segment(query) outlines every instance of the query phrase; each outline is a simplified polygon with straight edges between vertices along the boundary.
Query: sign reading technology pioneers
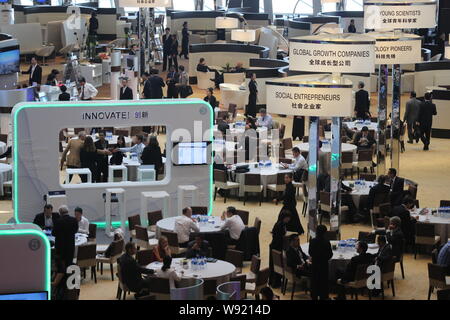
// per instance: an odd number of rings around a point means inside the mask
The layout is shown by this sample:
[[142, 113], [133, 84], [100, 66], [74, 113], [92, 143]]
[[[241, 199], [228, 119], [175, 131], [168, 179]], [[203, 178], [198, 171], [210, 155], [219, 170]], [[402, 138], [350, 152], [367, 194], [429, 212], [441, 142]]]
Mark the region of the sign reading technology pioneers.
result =
[[326, 86], [314, 86], [295, 83], [284, 83], [267, 81], [266, 88], [268, 112], [278, 114], [312, 116], [345, 117], [352, 116], [353, 112], [352, 95], [352, 85], [344, 85], [336, 87], [332, 85]]
[[171, 0], [119, 0], [119, 3], [120, 7], [135, 7], [144, 8], [167, 7], [171, 6]]
[[365, 29], [406, 29], [429, 28], [434, 28], [436, 25], [436, 2], [429, 1], [431, 2], [423, 1], [425, 2], [403, 2], [399, 3], [387, 2], [366, 2], [364, 5], [364, 25]]
[[302, 40], [298, 39], [291, 39], [290, 46], [290, 70], [299, 71], [315, 72], [356, 73], [370, 73], [374, 71], [374, 42], [366, 41], [362, 42], [358, 41], [351, 42], [343, 41], [322, 41], [318, 42], [306, 40]]
[[421, 39], [419, 38], [416, 40], [384, 40], [377, 39], [375, 47], [375, 64], [410, 64], [417, 63], [421, 61]]

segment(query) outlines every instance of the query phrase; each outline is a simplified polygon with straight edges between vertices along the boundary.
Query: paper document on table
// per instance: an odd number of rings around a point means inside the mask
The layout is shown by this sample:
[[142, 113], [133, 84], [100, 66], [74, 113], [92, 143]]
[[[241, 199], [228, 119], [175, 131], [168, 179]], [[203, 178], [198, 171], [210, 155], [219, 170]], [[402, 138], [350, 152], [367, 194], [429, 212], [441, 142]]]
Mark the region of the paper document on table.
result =
[[338, 228], [338, 217], [337, 215], [333, 215], [330, 219], [330, 223], [331, 227], [333, 230]]

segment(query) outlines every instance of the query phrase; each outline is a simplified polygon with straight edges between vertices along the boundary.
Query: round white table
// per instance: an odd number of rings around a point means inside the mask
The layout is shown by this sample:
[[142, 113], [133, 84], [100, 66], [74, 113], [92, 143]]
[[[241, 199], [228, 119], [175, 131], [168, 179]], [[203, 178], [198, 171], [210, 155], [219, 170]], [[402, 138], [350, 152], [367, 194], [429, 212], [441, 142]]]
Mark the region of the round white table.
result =
[[[218, 279], [218, 284], [228, 281], [230, 277], [235, 271], [236, 269], [234, 265], [226, 261], [218, 260], [215, 262], [208, 262], [203, 270], [194, 271], [192, 270], [190, 260], [188, 264], [188, 269], [184, 269], [181, 263], [182, 263], [183, 258], [173, 258], [171, 266], [181, 278], [198, 278], [206, 280]], [[159, 270], [162, 266], [162, 262], [153, 262], [145, 267], [148, 269]]]
[[417, 218], [419, 222], [423, 222], [428, 223], [435, 225], [435, 234], [441, 236], [441, 243], [446, 243], [447, 239], [450, 239], [450, 218], [437, 216], [431, 214], [431, 209], [427, 208], [425, 209], [429, 211], [429, 214], [424, 214], [423, 209], [418, 209], [416, 208], [411, 211], [411, 216]]
[[[217, 232], [220, 231], [220, 227], [224, 224], [220, 217], [216, 216], [199, 216], [203, 218], [208, 218], [208, 223], [204, 222], [198, 223], [197, 221], [197, 225], [199, 228], [201, 233]], [[169, 217], [171, 218], [166, 218], [158, 221], [156, 225], [157, 225], [157, 235], [162, 231], [167, 231], [174, 232], [175, 226], [175, 220], [179, 217]], [[194, 219], [198, 216], [193, 216]]]
[[378, 129], [378, 123], [376, 122], [367, 122], [357, 121], [353, 121], [351, 122], [343, 122], [343, 124], [347, 125], [348, 128], [354, 131], [361, 131], [364, 126], [368, 127], [369, 130], [372, 130], [377, 131]]
[[[356, 152], [357, 148], [357, 146], [352, 144], [345, 143], [341, 143], [341, 152]], [[299, 148], [301, 152], [309, 152], [309, 143], [301, 143], [294, 146]], [[321, 150], [323, 152], [330, 153], [331, 151], [331, 143], [323, 143]]]
[[10, 164], [6, 164], [0, 163], [0, 196], [4, 196], [3, 185], [6, 181], [11, 181], [12, 179], [12, 167]]
[[373, 181], [365, 181], [365, 185], [355, 185], [355, 181], [343, 181], [343, 185], [350, 186], [350, 184], [353, 184], [352, 189], [351, 195], [354, 203], [357, 209], [359, 209], [361, 198], [362, 197], [368, 196], [371, 188], [377, 184], [377, 182]]

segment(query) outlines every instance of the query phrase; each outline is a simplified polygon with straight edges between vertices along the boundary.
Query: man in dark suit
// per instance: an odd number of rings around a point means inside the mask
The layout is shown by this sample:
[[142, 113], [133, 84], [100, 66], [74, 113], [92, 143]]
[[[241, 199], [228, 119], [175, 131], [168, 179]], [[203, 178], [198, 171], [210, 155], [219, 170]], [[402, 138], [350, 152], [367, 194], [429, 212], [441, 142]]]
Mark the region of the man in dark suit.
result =
[[303, 252], [302, 248], [301, 248], [298, 234], [293, 234], [289, 236], [289, 247], [286, 252], [287, 266], [289, 267], [295, 272], [296, 276], [300, 278], [302, 276], [311, 277], [311, 263], [310, 258], [307, 254]]
[[361, 131], [356, 134], [353, 143], [357, 146], [358, 150], [369, 150], [376, 142], [372, 135], [369, 134], [368, 126], [364, 126]]
[[380, 194], [385, 194], [387, 199], [387, 195], [389, 194], [390, 188], [389, 186], [385, 184], [386, 182], [387, 177], [384, 175], [380, 175], [377, 181], [378, 183], [370, 189], [369, 194], [367, 200], [367, 208], [368, 210], [372, 210], [374, 206], [374, 201], [376, 196]]
[[390, 196], [391, 206], [393, 207], [401, 204], [404, 194], [404, 179], [400, 177], [397, 176], [397, 170], [394, 168], [390, 168], [388, 172], [388, 176], [390, 180]]
[[414, 200], [410, 197], [405, 197], [402, 204], [393, 208], [391, 213], [391, 217], [399, 217], [401, 221], [401, 230], [404, 236], [407, 245], [412, 245], [414, 241], [415, 228], [415, 224], [417, 221], [415, 218], [411, 217], [410, 210], [414, 208]]
[[375, 257], [375, 261], [376, 265], [381, 266], [383, 265], [386, 260], [392, 259], [392, 249], [391, 245], [387, 243], [387, 239], [384, 235], [380, 235], [377, 239], [377, 243], [379, 248], [377, 253]]
[[[104, 154], [98, 154], [97, 157], [98, 176], [96, 181], [99, 182], [108, 182], [108, 155]], [[95, 142], [95, 146], [97, 150], [108, 150], [109, 146], [109, 142], [105, 139], [105, 132], [101, 131], [98, 133], [99, 139]]]
[[404, 250], [405, 238], [401, 229], [401, 219], [396, 216], [392, 216], [390, 220], [389, 226], [387, 230], [376, 230], [375, 234], [385, 235], [388, 243], [391, 247], [392, 251], [392, 257], [395, 261], [399, 261], [400, 257], [403, 255]]
[[436, 105], [431, 102], [431, 93], [427, 92], [424, 96], [425, 101], [421, 103], [417, 123], [420, 127], [421, 137], [422, 143], [423, 141], [424, 146], [423, 150], [429, 150], [429, 146], [431, 137], [431, 133], [433, 118], [436, 114], [437, 116]]
[[[406, 104], [406, 108], [404, 116], [404, 120], [407, 124], [408, 139], [407, 143], [413, 143], [415, 130], [417, 129], [416, 123], [418, 119], [420, 109], [421, 101], [416, 98], [416, 94], [413, 90], [410, 95], [410, 99]], [[417, 137], [417, 141], [418, 143], [418, 139]]]
[[170, 55], [171, 53], [172, 42], [172, 38], [170, 32], [170, 28], [166, 28], [165, 31], [165, 33], [162, 38], [163, 46], [163, 67], [162, 72], [166, 71], [167, 67], [167, 63]]
[[370, 117], [370, 112], [369, 110], [370, 106], [369, 93], [365, 90], [364, 89], [364, 83], [360, 81], [358, 85], [359, 91], [356, 92], [355, 97], [355, 112], [356, 118], [361, 119], [369, 119]]
[[33, 221], [33, 223], [39, 226], [40, 228], [45, 229], [52, 229], [55, 225], [56, 222], [60, 217], [59, 213], [53, 212], [53, 207], [51, 204], [47, 204], [44, 206], [44, 210], [43, 212], [36, 215]]
[[186, 258], [203, 257], [208, 257], [210, 254], [210, 248], [211, 248], [208, 241], [204, 240], [200, 234], [197, 234], [194, 240], [188, 243], [188, 246], [186, 254]]
[[176, 85], [178, 82], [179, 76], [178, 72], [176, 72], [174, 67], [172, 66], [171, 66], [166, 79], [166, 83], [168, 87], [167, 92], [167, 98], [178, 98], [178, 89]]
[[151, 99], [152, 97], [151, 87], [150, 80], [150, 75], [148, 72], [144, 72], [142, 76], [143, 84], [143, 89], [142, 96], [143, 94], [143, 99]]
[[142, 274], [154, 274], [154, 270], [145, 268], [140, 266], [134, 258], [134, 256], [137, 252], [135, 244], [130, 242], [125, 245], [125, 253], [120, 257], [118, 261], [120, 266], [121, 277], [124, 284], [133, 292], [139, 293], [142, 289], [149, 288], [149, 279], [142, 278]]
[[122, 86], [120, 89], [120, 100], [133, 100], [133, 93], [132, 89], [128, 86], [128, 79], [126, 78], [121, 78], [121, 82]]
[[75, 217], [69, 216], [68, 210], [67, 206], [63, 206], [59, 208], [60, 219], [56, 220], [53, 229], [52, 234], [55, 238], [55, 250], [57, 254], [59, 254], [65, 263], [66, 266], [72, 265], [74, 256], [75, 246], [75, 235], [79, 229], [78, 222]]
[[149, 80], [151, 88], [151, 98], [154, 99], [162, 99], [163, 97], [163, 92], [162, 88], [166, 86], [163, 80], [158, 74], [158, 70], [154, 69], [151, 72], [152, 74]]
[[371, 254], [367, 253], [368, 246], [366, 242], [361, 241], [357, 243], [356, 248], [358, 255], [351, 258], [350, 263], [346, 266], [345, 270], [337, 270], [338, 286], [338, 295], [336, 299], [342, 300], [346, 299], [345, 294], [345, 288], [338, 284], [344, 284], [355, 280], [356, 272], [359, 265], [369, 265], [373, 263], [374, 258]]
[[32, 86], [38, 84], [40, 85], [42, 80], [42, 70], [41, 66], [38, 65], [36, 57], [32, 57], [31, 60], [31, 64], [28, 70], [27, 71], [23, 71], [22, 74], [29, 74], [29, 86]]
[[256, 118], [257, 108], [257, 99], [258, 91], [256, 79], [256, 75], [254, 72], [251, 76], [251, 79], [248, 85], [249, 91], [248, 106], [247, 104], [246, 111], [246, 115], [251, 117]]

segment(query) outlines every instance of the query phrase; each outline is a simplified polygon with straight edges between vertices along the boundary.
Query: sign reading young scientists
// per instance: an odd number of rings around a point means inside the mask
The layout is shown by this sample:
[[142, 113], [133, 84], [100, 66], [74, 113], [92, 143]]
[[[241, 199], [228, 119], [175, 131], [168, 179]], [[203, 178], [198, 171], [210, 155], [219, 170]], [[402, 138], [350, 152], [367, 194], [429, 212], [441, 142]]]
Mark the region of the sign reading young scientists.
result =
[[266, 88], [268, 113], [309, 116], [345, 117], [352, 116], [353, 112], [352, 95], [352, 84], [347, 84], [343, 85], [321, 84], [314, 85], [308, 84], [303, 84], [300, 82], [284, 82], [266, 81]]
[[436, 1], [410, 2], [402, 2], [396, 3], [391, 1], [381, 2], [366, 2], [364, 5], [364, 25], [365, 29], [392, 29], [406, 29], [429, 28], [434, 28], [436, 25]]
[[148, 8], [163, 7], [167, 7], [171, 6], [171, 0], [119, 0], [119, 3], [120, 7], [131, 7]]
[[374, 41], [349, 41], [333, 40], [319, 41], [300, 38], [308, 38], [312, 36], [302, 37], [290, 39], [290, 70], [298, 71], [315, 72], [348, 73], [370, 73], [374, 71]]
[[381, 39], [377, 39], [375, 47], [375, 64], [410, 64], [417, 63], [421, 61], [421, 38], [412, 40], [404, 40], [400, 39], [394, 40]]

